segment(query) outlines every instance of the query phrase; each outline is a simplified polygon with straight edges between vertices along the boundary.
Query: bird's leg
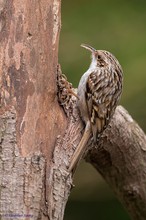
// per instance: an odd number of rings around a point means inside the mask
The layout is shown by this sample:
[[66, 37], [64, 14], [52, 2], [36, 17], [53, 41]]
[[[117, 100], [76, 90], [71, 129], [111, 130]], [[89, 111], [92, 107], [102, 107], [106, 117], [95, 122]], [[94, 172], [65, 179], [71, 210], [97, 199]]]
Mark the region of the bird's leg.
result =
[[86, 145], [90, 137], [91, 133], [91, 127], [90, 122], [87, 122], [84, 133], [80, 142], [75, 151], [73, 156], [71, 160], [71, 162], [69, 166], [68, 171], [71, 172], [80, 160], [86, 149], [85, 148]]

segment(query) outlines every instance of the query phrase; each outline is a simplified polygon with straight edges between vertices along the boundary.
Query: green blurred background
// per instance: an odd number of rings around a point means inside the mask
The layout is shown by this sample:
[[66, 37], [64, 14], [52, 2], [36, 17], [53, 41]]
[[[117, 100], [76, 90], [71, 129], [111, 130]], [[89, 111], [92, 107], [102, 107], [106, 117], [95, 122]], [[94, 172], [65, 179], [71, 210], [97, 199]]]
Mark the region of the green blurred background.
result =
[[[60, 40], [59, 61], [62, 67], [63, 72], [67, 75], [69, 81], [76, 87], [82, 74], [86, 71], [90, 63], [90, 55], [88, 51], [80, 47], [80, 43], [86, 43], [91, 45], [97, 49], [103, 49], [108, 50], [116, 56], [122, 65], [124, 73], [124, 88], [121, 103], [146, 132], [145, 117], [146, 119], [146, 100], [145, 96], [146, 92], [146, 87], [145, 83], [146, 79], [146, 20], [146, 0], [71, 0], [62, 0], [62, 26]], [[76, 186], [73, 190], [69, 201], [67, 205], [65, 216], [65, 220], [89, 220], [93, 219], [108, 220], [130, 220], [124, 209], [116, 199], [110, 189], [104, 181], [90, 165], [82, 162], [76, 173], [74, 182]]]

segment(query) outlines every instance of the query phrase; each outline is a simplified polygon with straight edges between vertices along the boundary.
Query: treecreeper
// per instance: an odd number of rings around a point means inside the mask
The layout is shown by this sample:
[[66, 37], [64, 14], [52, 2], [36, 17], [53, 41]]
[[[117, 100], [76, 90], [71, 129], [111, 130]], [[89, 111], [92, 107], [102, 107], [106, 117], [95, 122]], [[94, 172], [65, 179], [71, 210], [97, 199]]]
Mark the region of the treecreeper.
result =
[[74, 153], [69, 166], [68, 171], [71, 172], [80, 160], [82, 156], [86, 150], [86, 146], [89, 138], [92, 138], [94, 143], [96, 144], [100, 137], [102, 133], [108, 125], [113, 115], [120, 98], [122, 90], [123, 80], [123, 73], [122, 68], [115, 56], [109, 52], [104, 50], [97, 50], [90, 46], [85, 44], [80, 45], [85, 48], [91, 52], [91, 63], [88, 70], [83, 74], [80, 80], [77, 91], [77, 97], [78, 95], [77, 103], [82, 119], [85, 124], [85, 129], [81, 140]]

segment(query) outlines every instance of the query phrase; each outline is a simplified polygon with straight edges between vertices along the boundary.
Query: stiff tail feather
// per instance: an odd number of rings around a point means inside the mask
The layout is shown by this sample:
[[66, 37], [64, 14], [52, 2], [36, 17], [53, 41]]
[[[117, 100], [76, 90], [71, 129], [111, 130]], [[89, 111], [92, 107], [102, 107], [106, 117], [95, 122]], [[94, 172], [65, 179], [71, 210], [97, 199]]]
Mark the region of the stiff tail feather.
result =
[[90, 137], [91, 133], [91, 128], [90, 123], [87, 123], [84, 133], [80, 142], [74, 153], [73, 158], [72, 157], [71, 162], [69, 166], [68, 171], [71, 172], [80, 160], [85, 151], [85, 147]]

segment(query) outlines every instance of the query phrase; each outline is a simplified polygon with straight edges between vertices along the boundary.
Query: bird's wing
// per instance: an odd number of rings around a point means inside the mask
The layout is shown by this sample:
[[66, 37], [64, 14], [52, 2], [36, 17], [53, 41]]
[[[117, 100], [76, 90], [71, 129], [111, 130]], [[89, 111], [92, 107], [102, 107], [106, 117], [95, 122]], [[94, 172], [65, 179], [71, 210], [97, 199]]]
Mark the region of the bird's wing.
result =
[[86, 102], [89, 114], [89, 118], [91, 118], [91, 124], [93, 135], [94, 141], [96, 141], [100, 133], [105, 129], [108, 124], [112, 114], [114, 112], [117, 101], [114, 94], [118, 93], [118, 84], [116, 89], [114, 79], [109, 80], [109, 76], [106, 76], [107, 73], [96, 72], [92, 72], [89, 76], [87, 82], [86, 92], [87, 92]]

